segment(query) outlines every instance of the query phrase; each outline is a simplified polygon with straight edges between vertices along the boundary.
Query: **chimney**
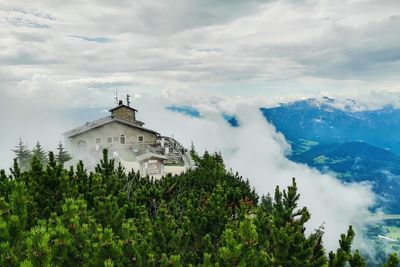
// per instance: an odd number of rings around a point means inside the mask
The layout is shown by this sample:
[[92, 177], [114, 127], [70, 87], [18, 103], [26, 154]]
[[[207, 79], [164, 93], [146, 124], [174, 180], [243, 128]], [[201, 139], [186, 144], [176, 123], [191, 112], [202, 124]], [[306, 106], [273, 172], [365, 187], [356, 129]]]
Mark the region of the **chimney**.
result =
[[109, 110], [111, 113], [111, 117], [127, 121], [134, 123], [136, 122], [136, 114], [137, 110], [128, 106], [124, 105], [122, 100], [119, 100], [118, 102], [118, 106], [113, 108], [114, 109]]

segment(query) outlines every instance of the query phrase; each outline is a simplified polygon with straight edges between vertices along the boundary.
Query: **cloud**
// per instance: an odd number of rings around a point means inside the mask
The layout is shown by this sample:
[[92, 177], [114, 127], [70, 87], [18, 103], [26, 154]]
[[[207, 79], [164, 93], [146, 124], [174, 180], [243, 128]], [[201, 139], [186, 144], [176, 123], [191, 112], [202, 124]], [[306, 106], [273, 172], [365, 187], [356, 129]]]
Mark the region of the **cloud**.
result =
[[60, 82], [51, 76], [43, 74], [36, 74], [29, 80], [23, 80], [18, 83], [17, 86], [6, 91], [7, 94], [16, 99], [33, 103], [38, 107], [42, 106], [47, 108], [51, 108], [57, 110], [65, 110], [73, 108], [85, 108], [106, 106], [108, 104], [113, 104], [113, 99], [114, 91], [103, 87], [93, 88], [90, 85], [80, 81], [70, 82]]
[[[289, 185], [290, 181], [289, 177], [296, 177], [301, 197], [300, 205], [307, 206], [313, 216], [307, 226], [308, 232], [324, 224], [325, 230], [325, 235], [324, 243], [329, 250], [337, 247], [339, 234], [345, 232], [348, 224], [354, 225], [360, 237], [358, 241], [362, 243], [367, 243], [362, 234], [362, 230], [366, 223], [373, 218], [367, 209], [375, 201], [368, 185], [356, 184], [350, 184], [344, 185], [333, 176], [323, 175], [317, 171], [300, 164], [289, 161], [285, 156], [288, 145], [282, 135], [278, 133], [272, 125], [267, 124], [259, 112], [253, 107], [240, 107], [238, 111], [241, 128], [233, 137], [230, 145], [235, 147], [234, 154], [226, 153], [228, 165], [249, 179], [258, 192], [265, 194], [274, 190], [274, 185], [280, 185], [281, 189]], [[343, 196], [338, 201], [338, 195]]]
[[192, 88], [205, 91], [217, 91], [226, 95], [248, 94], [269, 96], [326, 91], [333, 92], [347, 92], [351, 90], [399, 90], [399, 57], [398, 50], [399, 2], [389, 0], [345, 1], [292, 1], [288, 0], [272, 1], [243, 1], [192, 0], [188, 1], [120, 1], [116, 2], [100, 1], [68, 1], [60, 10], [58, 1], [48, 1], [0, 4], [1, 57], [5, 67], [29, 79], [34, 75], [50, 75], [63, 84], [82, 78], [106, 79], [117, 76], [127, 76], [136, 87], [161, 89], [170, 88]]
[[28, 146], [32, 148], [38, 140], [43, 145], [45, 149], [54, 150], [59, 141], [63, 141], [62, 132], [71, 128], [75, 125], [76, 121], [72, 119], [68, 112], [64, 112], [53, 107], [42, 105], [29, 99], [23, 99], [9, 95], [3, 92], [0, 101], [0, 114], [2, 114], [0, 121], [3, 130], [0, 133], [0, 146], [2, 150], [0, 154], [0, 169], [7, 169], [11, 166], [14, 155], [11, 150], [18, 142], [19, 138], [28, 143]]
[[235, 114], [239, 115], [240, 128], [233, 128], [225, 121], [216, 107], [212, 105], [202, 105], [202, 114], [201, 118], [186, 116], [179, 113], [167, 111], [164, 107], [171, 103], [166, 98], [142, 97], [134, 102], [139, 111], [138, 118], [147, 123], [145, 126], [156, 129], [166, 135], [173, 136], [187, 146], [193, 141], [198, 151], [221, 151], [228, 169], [230, 168], [249, 180], [259, 194], [273, 193], [276, 185], [284, 188], [290, 184], [292, 176], [296, 178], [301, 196], [300, 205], [309, 207], [312, 217], [307, 226], [308, 233], [324, 224], [325, 230], [324, 243], [329, 250], [337, 247], [340, 234], [346, 232], [348, 225], [354, 225], [357, 231], [357, 237], [356, 246], [367, 248], [369, 243], [361, 233], [367, 223], [375, 220], [367, 209], [374, 203], [375, 197], [368, 184], [343, 184], [333, 176], [321, 173], [304, 165], [289, 161], [285, 156], [290, 148], [283, 135], [277, 132], [274, 127], [266, 122], [255, 105], [239, 104], [235, 107]]

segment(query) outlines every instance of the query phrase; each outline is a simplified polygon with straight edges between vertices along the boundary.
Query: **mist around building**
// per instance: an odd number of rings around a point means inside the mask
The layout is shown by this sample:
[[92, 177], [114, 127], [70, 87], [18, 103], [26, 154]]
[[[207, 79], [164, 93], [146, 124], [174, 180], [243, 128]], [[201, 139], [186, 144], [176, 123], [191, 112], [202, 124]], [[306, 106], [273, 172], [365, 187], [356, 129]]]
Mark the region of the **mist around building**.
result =
[[165, 136], [156, 131], [145, 127], [145, 123], [137, 119], [137, 109], [131, 107], [130, 95], [127, 95], [125, 103], [116, 96], [115, 100], [117, 105], [109, 110], [110, 116], [100, 118], [94, 121], [87, 122], [81, 126], [64, 133], [66, 146], [69, 151], [78, 159], [84, 161], [89, 168], [93, 169], [97, 163], [102, 157], [102, 152], [105, 148], [115, 160], [128, 170], [134, 169], [139, 171], [144, 176], [149, 175], [158, 178], [166, 174], [179, 174], [195, 166], [189, 150], [173, 137]]

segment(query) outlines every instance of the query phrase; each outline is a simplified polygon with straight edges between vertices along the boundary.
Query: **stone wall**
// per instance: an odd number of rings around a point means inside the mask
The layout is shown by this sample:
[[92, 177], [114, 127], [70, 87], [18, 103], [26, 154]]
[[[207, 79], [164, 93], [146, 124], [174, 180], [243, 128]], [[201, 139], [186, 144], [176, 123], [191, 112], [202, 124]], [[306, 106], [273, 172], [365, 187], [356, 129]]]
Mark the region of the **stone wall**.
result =
[[135, 112], [132, 110], [126, 107], [121, 107], [117, 109], [113, 111], [112, 110], [112, 115], [116, 118], [124, 120], [131, 122], [135, 122], [136, 118], [135, 117]]
[[[112, 122], [93, 129], [73, 137], [67, 139], [70, 149], [77, 151], [81, 150], [94, 151], [98, 151], [107, 148], [110, 152], [117, 151], [139, 149], [141, 153], [147, 146], [156, 144], [156, 134], [144, 130], [139, 128], [131, 127], [119, 122]], [[125, 144], [121, 143], [121, 138], [125, 138]], [[139, 141], [139, 137], [143, 137], [143, 141]]]

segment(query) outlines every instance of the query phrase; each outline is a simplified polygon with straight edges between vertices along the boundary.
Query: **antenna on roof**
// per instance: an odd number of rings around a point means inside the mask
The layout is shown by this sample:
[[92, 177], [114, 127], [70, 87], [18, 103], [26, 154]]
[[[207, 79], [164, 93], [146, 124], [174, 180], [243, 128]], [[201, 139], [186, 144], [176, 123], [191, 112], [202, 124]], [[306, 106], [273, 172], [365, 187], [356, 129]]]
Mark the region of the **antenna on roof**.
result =
[[128, 93], [126, 97], [127, 102], [127, 106], [130, 106], [130, 97], [131, 97]]
[[116, 89], [115, 92], [115, 99], [114, 97], [116, 105], [120, 104], [119, 103], [118, 95], [118, 91]]

